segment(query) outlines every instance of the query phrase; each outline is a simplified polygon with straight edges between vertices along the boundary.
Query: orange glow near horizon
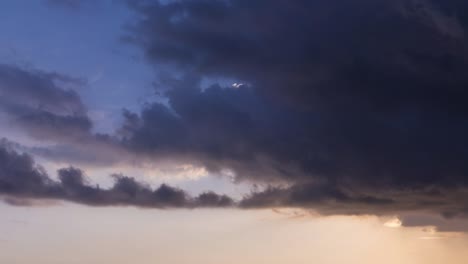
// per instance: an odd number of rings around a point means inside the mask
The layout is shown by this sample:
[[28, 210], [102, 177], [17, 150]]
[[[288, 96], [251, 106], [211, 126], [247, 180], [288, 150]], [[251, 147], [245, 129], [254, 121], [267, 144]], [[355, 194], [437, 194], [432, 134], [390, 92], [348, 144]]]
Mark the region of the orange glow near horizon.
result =
[[[67, 205], [36, 208], [13, 207], [1, 205], [3, 211], [7, 217], [2, 218], [0, 227], [2, 255], [0, 253], [0, 263], [32, 263], [43, 264], [76, 263], [110, 263], [114, 264], [135, 263], [143, 264], [156, 263], [190, 264], [195, 263], [244, 263], [248, 264], [267, 263], [277, 264], [288, 263], [297, 264], [320, 263], [349, 263], [353, 264], [380, 263], [436, 264], [440, 263], [463, 264], [468, 257], [468, 253], [465, 249], [468, 244], [467, 236], [463, 234], [450, 235], [423, 228], [388, 228], [388, 220], [371, 216], [361, 217], [347, 217], [343, 216], [321, 217], [306, 215], [295, 217], [270, 210], [249, 211], [235, 210], [146, 210], [131, 208], [91, 208], [75, 205]], [[396, 227], [397, 221], [393, 219], [389, 222]]]

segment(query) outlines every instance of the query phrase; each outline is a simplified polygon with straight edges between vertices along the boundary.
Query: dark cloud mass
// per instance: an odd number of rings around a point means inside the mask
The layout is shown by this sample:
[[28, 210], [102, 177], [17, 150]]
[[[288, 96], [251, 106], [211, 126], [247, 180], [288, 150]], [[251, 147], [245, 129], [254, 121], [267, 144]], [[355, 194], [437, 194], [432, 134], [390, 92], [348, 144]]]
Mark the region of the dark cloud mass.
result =
[[36, 165], [30, 156], [22, 154], [19, 154], [2, 145], [0, 149], [0, 192], [4, 194], [22, 197], [22, 196], [44, 197], [55, 194], [54, 185], [42, 168]]
[[[401, 212], [437, 213], [447, 217], [466, 216], [468, 187], [468, 76], [468, 49], [466, 33], [468, 25], [468, 4], [463, 1], [411, 0], [345, 0], [341, 1], [303, 0], [290, 1], [278, 0], [170, 0], [166, 1], [126, 1], [138, 18], [127, 30], [123, 39], [141, 48], [159, 76], [156, 87], [164, 102], [145, 104], [140, 114], [124, 110], [124, 123], [115, 135], [90, 135], [91, 126], [84, 107], [76, 93], [61, 86], [68, 79], [61, 75], [30, 71], [10, 66], [0, 66], [0, 108], [35, 137], [58, 139], [67, 134], [67, 142], [82, 135], [103, 140], [113, 147], [146, 159], [163, 159], [205, 166], [210, 172], [234, 174], [237, 180], [245, 180], [270, 186], [261, 191], [254, 191], [237, 204], [243, 208], [282, 206], [313, 208], [324, 214], [393, 214]], [[93, 205], [121, 204], [154, 207], [228, 206], [233, 204], [232, 199], [209, 192], [194, 198], [180, 190], [164, 185], [155, 190], [122, 175], [114, 175], [115, 185], [106, 190], [89, 185], [81, 171], [71, 168], [58, 171], [60, 182], [53, 181], [26, 156], [4, 151], [4, 173], [2, 177], [2, 194], [13, 196], [57, 198]], [[16, 164], [27, 164], [16, 171]], [[228, 79], [237, 85], [225, 85]]]
[[[2, 200], [12, 205], [21, 206], [28, 206], [42, 203], [37, 201], [64, 200], [92, 206], [134, 206], [148, 208], [222, 208], [236, 207], [247, 209], [253, 208], [286, 207], [312, 208], [325, 215], [338, 214], [370, 214], [387, 215], [401, 213], [405, 213], [410, 225], [419, 221], [417, 217], [408, 213], [419, 213], [432, 214], [437, 213], [446, 218], [452, 218], [460, 216], [466, 216], [467, 206], [459, 201], [468, 199], [468, 190], [464, 188], [451, 188], [445, 189], [427, 188], [423, 190], [391, 190], [392, 195], [387, 192], [378, 193], [372, 192], [366, 193], [362, 190], [352, 189], [347, 189], [331, 184], [298, 184], [288, 187], [280, 188], [270, 187], [263, 191], [255, 191], [237, 202], [225, 195], [220, 195], [210, 191], [202, 193], [194, 197], [180, 189], [164, 184], [153, 190], [149, 185], [137, 181], [133, 178], [118, 174], [112, 175], [114, 179], [114, 185], [107, 189], [103, 189], [98, 185], [93, 186], [87, 178], [84, 171], [73, 167], [58, 169], [58, 181], [53, 179], [27, 154], [21, 154], [14, 150], [6, 142], [2, 142], [0, 149], [0, 196]], [[445, 220], [437, 219], [437, 223], [447, 224]]]
[[95, 206], [113, 206], [122, 205], [155, 208], [183, 208], [206, 207], [228, 207], [234, 205], [233, 200], [229, 197], [211, 192], [203, 193], [196, 197], [191, 197], [182, 190], [164, 184], [154, 190], [132, 178], [121, 175], [112, 175], [115, 181], [113, 186], [109, 189], [102, 189], [98, 186], [91, 186], [85, 176], [83, 171], [72, 167], [60, 169], [58, 173], [59, 181], [53, 181], [40, 166], [36, 165], [32, 158], [26, 154], [20, 154], [3, 143], [0, 147], [0, 195], [6, 202], [16, 205], [29, 205], [28, 199], [54, 199], [65, 200]]
[[[140, 15], [139, 21], [134, 23], [125, 39], [143, 48], [148, 60], [158, 67], [171, 67], [184, 77], [177, 80], [161, 79], [170, 106], [159, 104], [148, 105], [139, 116], [128, 117], [126, 144], [137, 150], [158, 155], [189, 156], [204, 163], [210, 169], [230, 168], [242, 179], [271, 182], [276, 179], [289, 184], [290, 188], [272, 188], [262, 193], [253, 194], [244, 204], [248, 206], [310, 206], [333, 212], [379, 213], [387, 210], [432, 210], [441, 213], [446, 210], [462, 214], [466, 211], [464, 199], [468, 181], [468, 131], [467, 84], [468, 54], [466, 34], [468, 4], [462, 1], [410, 0], [305, 1], [257, 0], [205, 1], [182, 0], [178, 1], [129, 1], [129, 5]], [[201, 78], [210, 79], [223, 78], [245, 84], [240, 87], [217, 85], [201, 89]]]

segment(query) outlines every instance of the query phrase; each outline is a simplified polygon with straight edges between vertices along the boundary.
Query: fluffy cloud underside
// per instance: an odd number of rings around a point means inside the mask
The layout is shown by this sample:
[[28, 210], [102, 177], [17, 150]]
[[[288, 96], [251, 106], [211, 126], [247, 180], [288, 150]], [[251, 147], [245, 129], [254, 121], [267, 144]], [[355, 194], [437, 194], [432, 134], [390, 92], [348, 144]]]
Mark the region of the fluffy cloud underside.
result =
[[[245, 197], [238, 205], [242, 207], [298, 206], [317, 209], [325, 214], [358, 213], [393, 213], [401, 211], [424, 211], [448, 216], [465, 215], [467, 211], [468, 173], [468, 122], [467, 93], [468, 48], [466, 34], [468, 23], [468, 4], [463, 1], [407, 0], [348, 0], [339, 2], [312, 0], [285, 1], [279, 0], [180, 0], [176, 1], [127, 1], [140, 19], [129, 27], [124, 39], [137, 45], [145, 51], [147, 60], [155, 66], [177, 72], [177, 78], [161, 74], [158, 82], [168, 103], [146, 104], [140, 113], [124, 112], [124, 124], [112, 138], [116, 147], [144, 158], [182, 160], [204, 165], [210, 172], [230, 171], [240, 180], [281, 183], [288, 187], [279, 188], [271, 187]], [[73, 189], [66, 185], [67, 179], [56, 184], [34, 166], [28, 173], [8, 173], [3, 176], [17, 191], [9, 191], [13, 195], [56, 197], [91, 204], [112, 204], [120, 199], [129, 199], [128, 204], [143, 205], [161, 203], [155, 192], [137, 183], [131, 199], [119, 186], [125, 177], [116, 177], [116, 186], [109, 190], [102, 190], [77, 180], [79, 188]], [[47, 82], [50, 76], [35, 79], [23, 71], [3, 66], [0, 70], [0, 87], [3, 109], [9, 116], [21, 119], [23, 115], [19, 108], [64, 118], [86, 118], [82, 105], [72, 91], [60, 88], [60, 95], [67, 109], [72, 106], [72, 113], [47, 105], [45, 98], [38, 107], [32, 90], [11, 96], [6, 92], [9, 86], [30, 80], [33, 84]], [[203, 81], [221, 79], [244, 84], [231, 87], [216, 84], [206, 88]], [[24, 127], [38, 129], [51, 138], [61, 138], [33, 122], [26, 122]], [[183, 198], [176, 195], [180, 204], [196, 205], [199, 198]], [[90, 125], [72, 127], [71, 122], [65, 126], [88, 135]], [[33, 186], [36, 191], [18, 186]], [[219, 200], [212, 195], [207, 200]], [[26, 105], [21, 98], [30, 99]], [[26, 179], [16, 182], [16, 177]]]
[[[0, 195], [6, 203], [23, 206], [34, 205], [36, 200], [64, 200], [92, 206], [133, 206], [151, 208], [198, 208], [202, 207], [217, 208], [223, 207], [228, 208], [234, 207], [247, 209], [256, 208], [289, 207], [311, 208], [324, 215], [343, 214], [367, 214], [388, 215], [406, 213], [422, 213], [430, 215], [438, 214], [446, 218], [452, 218], [458, 216], [465, 217], [467, 208], [459, 202], [468, 198], [468, 190], [462, 188], [439, 190], [434, 189], [401, 191], [393, 196], [387, 194], [383, 194], [377, 197], [372, 193], [366, 194], [352, 190], [347, 190], [328, 184], [297, 184], [287, 188], [268, 188], [267, 190], [254, 192], [237, 201], [225, 195], [221, 195], [211, 191], [206, 192], [194, 197], [189, 195], [183, 190], [163, 184], [153, 191], [147, 184], [137, 181], [133, 178], [118, 174], [111, 175], [114, 179], [114, 185], [108, 189], [102, 189], [97, 185], [93, 186], [82, 170], [72, 167], [65, 168], [58, 170], [58, 181], [52, 179], [41, 166], [36, 164], [30, 155], [23, 153], [19, 153], [3, 143], [0, 147]], [[415, 222], [414, 218], [410, 224]], [[442, 224], [447, 224], [439, 220]]]
[[33, 159], [28, 154], [20, 154], [3, 144], [0, 148], [0, 196], [3, 196], [5, 201], [15, 205], [28, 205], [28, 200], [41, 199], [52, 199], [65, 200], [93, 206], [102, 206], [125, 205], [156, 208], [165, 208], [222, 207], [233, 206], [233, 201], [229, 197], [211, 192], [203, 193], [196, 197], [191, 197], [182, 190], [163, 184], [158, 188], [153, 190], [145, 184], [137, 182], [132, 178], [121, 175], [112, 175], [115, 181], [113, 187], [109, 189], [102, 189], [98, 186], [91, 186], [82, 170], [72, 167], [60, 169], [58, 173], [59, 182], [52, 180], [42, 168], [34, 163]]

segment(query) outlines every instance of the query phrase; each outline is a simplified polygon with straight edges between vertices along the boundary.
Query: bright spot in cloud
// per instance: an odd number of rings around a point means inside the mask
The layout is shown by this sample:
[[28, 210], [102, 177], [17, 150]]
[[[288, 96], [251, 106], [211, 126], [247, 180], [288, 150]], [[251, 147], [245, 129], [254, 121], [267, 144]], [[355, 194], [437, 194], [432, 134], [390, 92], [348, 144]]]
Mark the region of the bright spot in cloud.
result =
[[384, 226], [391, 228], [398, 228], [402, 226], [402, 222], [399, 218], [395, 217], [396, 218], [393, 218], [384, 223]]
[[148, 170], [144, 173], [145, 176], [150, 178], [164, 180], [197, 180], [208, 176], [209, 174], [205, 167], [202, 167], [190, 164], [184, 164], [180, 165], [176, 165], [175, 167], [163, 168], [165, 167], [159, 168], [155, 168]]
[[234, 83], [233, 82], [232, 87], [237, 89], [242, 87], [244, 84], [242, 83]]

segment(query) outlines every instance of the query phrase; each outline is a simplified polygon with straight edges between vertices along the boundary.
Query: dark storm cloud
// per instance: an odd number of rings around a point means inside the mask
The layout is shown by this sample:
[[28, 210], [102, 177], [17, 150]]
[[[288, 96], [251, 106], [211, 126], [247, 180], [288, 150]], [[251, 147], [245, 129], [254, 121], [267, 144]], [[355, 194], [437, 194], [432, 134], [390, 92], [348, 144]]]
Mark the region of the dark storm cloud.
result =
[[57, 141], [65, 141], [78, 139], [88, 137], [92, 126], [92, 123], [88, 117], [86, 112], [86, 108], [82, 102], [80, 97], [71, 87], [81, 86], [85, 84], [85, 81], [56, 73], [45, 72], [36, 70], [26, 69], [17, 66], [4, 64], [0, 66], [0, 108], [2, 113], [7, 116], [8, 121], [24, 129], [26, 133], [35, 138]]
[[98, 186], [91, 186], [83, 171], [72, 167], [60, 169], [58, 173], [58, 181], [53, 181], [40, 166], [36, 165], [32, 158], [26, 154], [20, 154], [3, 143], [0, 147], [0, 194], [7, 203], [14, 205], [34, 205], [29, 200], [41, 199], [64, 200], [94, 206], [112, 206], [123, 205], [156, 208], [184, 208], [207, 207], [227, 207], [235, 205], [230, 197], [209, 192], [203, 193], [196, 197], [192, 197], [182, 190], [163, 184], [154, 190], [145, 184], [138, 182], [133, 178], [120, 175], [113, 175], [114, 185], [108, 189], [102, 189]]
[[[122, 128], [123, 144], [133, 151], [159, 157], [170, 157], [201, 161], [210, 171], [219, 172], [226, 168], [235, 170], [241, 178], [260, 177], [270, 178], [288, 176], [296, 178], [303, 176], [304, 172], [298, 170], [299, 160], [307, 158], [308, 150], [303, 148], [305, 143], [311, 140], [313, 131], [302, 124], [316, 122], [315, 117], [298, 112], [293, 112], [288, 108], [279, 106], [275, 108], [265, 100], [254, 90], [246, 86], [241, 89], [234, 89], [214, 85], [202, 90], [200, 86], [200, 81], [196, 78], [187, 78], [182, 80], [171, 80], [170, 84], [172, 88], [166, 93], [169, 103], [169, 107], [160, 103], [156, 103], [145, 106], [140, 116], [126, 111], [124, 115], [126, 121]], [[290, 160], [283, 160], [286, 156]]]
[[[79, 96], [63, 84], [76, 82], [62, 75], [26, 70], [12, 66], [0, 66], [0, 105], [5, 113], [34, 137], [70, 142], [87, 137], [94, 146], [78, 155], [93, 160], [104, 159], [115, 150], [121, 150], [111, 160], [125, 159], [128, 153], [147, 159], [162, 159], [206, 166], [210, 172], [234, 174], [237, 180], [246, 180], [273, 186], [252, 193], [239, 202], [240, 208], [256, 208], [277, 206], [313, 208], [324, 214], [396, 214], [400, 212], [437, 213], [446, 217], [466, 216], [468, 208], [465, 203], [468, 191], [468, 91], [468, 45], [466, 36], [468, 7], [463, 1], [407, 0], [284, 1], [280, 0], [180, 0], [176, 1], [127, 1], [141, 19], [129, 27], [125, 40], [142, 47], [149, 62], [180, 77], [161, 76], [157, 83], [165, 103], [147, 103], [139, 114], [124, 110], [124, 123], [115, 135], [91, 135], [91, 124]], [[10, 168], [3, 180], [3, 193], [12, 197], [57, 198], [92, 205], [131, 205], [151, 207], [233, 206], [232, 199], [209, 192], [196, 197], [189, 197], [184, 191], [164, 185], [155, 190], [126, 176], [114, 175], [115, 186], [105, 190], [89, 184], [82, 171], [72, 168], [58, 171], [60, 182], [53, 181], [26, 156], [6, 151], [5, 157], [16, 157], [29, 165], [25, 171]], [[238, 85], [204, 85], [215, 80], [231, 80]], [[42, 150], [45, 155], [56, 156], [58, 152]]]
[[[464, 134], [467, 128], [463, 124], [449, 120], [429, 120], [427, 129], [421, 124], [410, 122], [423, 122], [415, 117], [407, 116], [408, 120], [374, 120], [362, 113], [361, 120], [346, 119], [347, 113], [335, 120], [326, 120], [327, 116], [312, 112], [306, 112], [272, 103], [262, 99], [253, 88], [233, 89], [214, 86], [201, 90], [195, 83], [182, 82], [185, 86], [176, 86], [167, 93], [170, 107], [157, 103], [148, 105], [139, 116], [126, 112], [127, 121], [124, 127], [124, 134], [131, 135], [123, 140], [124, 144], [135, 151], [160, 156], [189, 157], [202, 161], [211, 170], [234, 169], [242, 177], [257, 179], [264, 177], [303, 182], [318, 180], [334, 184], [343, 184], [355, 187], [365, 184], [369, 187], [380, 187], [393, 186], [398, 188], [431, 185], [449, 186], [465, 185], [467, 180], [463, 172], [467, 169], [463, 158], [466, 152], [463, 148]], [[436, 124], [439, 128], [428, 126]]]
[[[463, 18], [467, 5], [457, 1], [448, 1], [444, 9], [438, 8], [438, 1], [380, 0], [376, 1], [366, 0], [333, 2], [317, 1], [265, 1], [261, 0], [202, 1], [169, 1], [167, 5], [158, 1], [130, 1], [138, 12], [142, 13], [142, 19], [135, 26], [135, 34], [128, 37], [145, 48], [148, 59], [157, 64], [170, 64], [208, 76], [226, 76], [255, 84], [258, 89], [289, 98], [308, 107], [318, 104], [335, 107], [339, 104], [361, 103], [368, 107], [381, 109], [396, 108], [413, 105], [450, 108], [464, 107], [463, 100], [459, 100], [460, 91], [455, 87], [465, 84], [464, 71], [466, 67], [467, 49], [465, 44], [464, 29], [466, 22]], [[449, 105], [437, 95], [441, 91], [453, 101]]]
[[[126, 113], [125, 144], [138, 152], [197, 160], [212, 170], [232, 169], [240, 178], [256, 181], [278, 180], [293, 187], [269, 189], [263, 193], [256, 193], [243, 202], [246, 206], [269, 206], [274, 205], [316, 207], [325, 212], [342, 213], [377, 213], [404, 210], [429, 210], [447, 215], [467, 212], [463, 201], [468, 184], [468, 122], [467, 93], [468, 48], [466, 34], [468, 4], [461, 1], [404, 0], [310, 1], [252, 0], [206, 1], [183, 0], [179, 1], [128, 1], [130, 6], [141, 16], [130, 28], [126, 40], [142, 47], [148, 60], [158, 66], [170, 67], [184, 77], [177, 81], [162, 77], [160, 87], [164, 87], [169, 104], [148, 104], [139, 115]], [[225, 87], [217, 85], [201, 89], [201, 80], [215, 80], [220, 78], [242, 83], [241, 87]]]
[[[409, 220], [404, 222], [406, 226], [419, 225], [430, 225], [431, 219], [440, 218], [442, 220], [431, 224], [435, 225], [443, 220], [449, 220], [455, 218], [466, 218], [468, 214], [468, 208], [464, 202], [468, 197], [468, 189], [464, 187], [454, 187], [448, 188], [429, 186], [422, 188], [399, 188], [391, 187], [387, 190], [374, 190], [364, 187], [357, 187], [351, 188], [347, 186], [320, 184], [298, 184], [285, 188], [269, 188], [264, 191], [252, 193], [244, 198], [239, 204], [241, 208], [287, 207], [312, 209], [323, 215], [400, 215]], [[426, 223], [415, 218], [410, 218], [411, 214], [426, 219]]]
[[[446, 189], [433, 187], [422, 189], [391, 190], [387, 192], [376, 193], [371, 190], [346, 189], [346, 187], [329, 184], [298, 184], [288, 187], [270, 187], [263, 191], [254, 191], [249, 195], [237, 202], [225, 195], [220, 195], [210, 191], [194, 197], [189, 195], [183, 190], [163, 184], [153, 190], [147, 184], [137, 181], [133, 178], [118, 174], [112, 175], [114, 182], [113, 186], [107, 189], [103, 189], [98, 185], [92, 185], [82, 170], [72, 167], [58, 169], [58, 181], [52, 180], [42, 168], [27, 154], [21, 154], [11, 149], [9, 145], [2, 143], [0, 150], [0, 195], [4, 201], [12, 205], [23, 206], [30, 206], [56, 200], [64, 200], [92, 206], [133, 206], [151, 208], [225, 208], [236, 207], [245, 209], [256, 208], [289, 207], [312, 208], [323, 215], [344, 214], [375, 214], [380, 215], [403, 214], [405, 221], [409, 225], [429, 225], [433, 219], [437, 219], [433, 224], [442, 223], [444, 230], [450, 228], [450, 219], [457, 217], [467, 217], [468, 207], [459, 201], [468, 199], [468, 188], [450, 188]], [[438, 213], [444, 219], [433, 216]], [[431, 216], [417, 218], [422, 215]]]

